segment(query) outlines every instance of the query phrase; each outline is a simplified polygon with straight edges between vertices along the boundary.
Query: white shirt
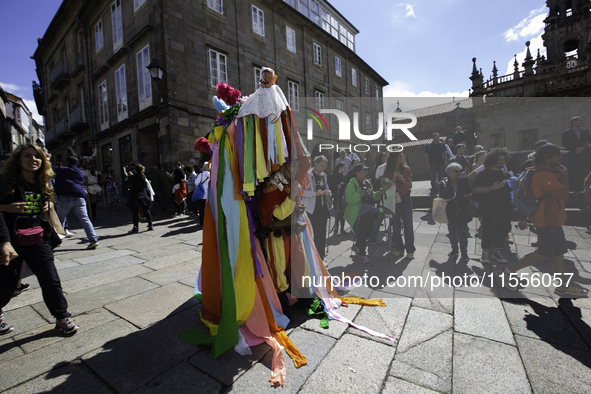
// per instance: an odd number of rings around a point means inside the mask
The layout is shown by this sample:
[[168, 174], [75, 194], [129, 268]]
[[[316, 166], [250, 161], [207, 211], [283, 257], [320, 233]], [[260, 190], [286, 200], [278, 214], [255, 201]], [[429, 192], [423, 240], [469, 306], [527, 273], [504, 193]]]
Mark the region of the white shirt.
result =
[[376, 175], [376, 179], [381, 179], [379, 178], [383, 177], [386, 167], [387, 162], [377, 167], [375, 177]]

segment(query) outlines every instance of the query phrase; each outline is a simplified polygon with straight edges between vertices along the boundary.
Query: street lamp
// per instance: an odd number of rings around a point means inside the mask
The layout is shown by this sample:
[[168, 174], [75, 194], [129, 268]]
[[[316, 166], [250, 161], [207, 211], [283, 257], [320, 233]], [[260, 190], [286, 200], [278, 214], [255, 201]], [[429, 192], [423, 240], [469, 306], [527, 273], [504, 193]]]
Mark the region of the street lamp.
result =
[[146, 67], [149, 71], [152, 78], [157, 80], [161, 80], [163, 76], [164, 72], [164, 71], [156, 59], [153, 59], [151, 63]]

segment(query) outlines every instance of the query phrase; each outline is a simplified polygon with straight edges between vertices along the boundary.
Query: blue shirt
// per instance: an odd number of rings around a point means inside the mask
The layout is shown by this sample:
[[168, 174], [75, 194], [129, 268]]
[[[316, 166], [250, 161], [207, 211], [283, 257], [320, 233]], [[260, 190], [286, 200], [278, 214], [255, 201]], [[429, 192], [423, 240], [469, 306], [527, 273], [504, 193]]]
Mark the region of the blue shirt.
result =
[[54, 188], [57, 195], [86, 198], [86, 193], [84, 189], [84, 182], [86, 177], [85, 173], [74, 165], [68, 166], [51, 166], [56, 175], [55, 178]]

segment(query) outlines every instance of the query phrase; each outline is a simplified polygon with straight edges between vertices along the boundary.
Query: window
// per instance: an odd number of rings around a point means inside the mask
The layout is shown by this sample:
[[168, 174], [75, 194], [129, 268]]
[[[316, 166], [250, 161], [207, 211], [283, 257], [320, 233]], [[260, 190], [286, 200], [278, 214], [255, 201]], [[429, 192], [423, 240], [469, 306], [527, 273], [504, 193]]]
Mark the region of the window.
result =
[[324, 95], [322, 92], [316, 91], [315, 94], [315, 103], [316, 109], [319, 113], [320, 111], [320, 110], [324, 109]]
[[120, 122], [128, 117], [127, 97], [126, 92], [126, 84], [125, 69], [125, 65], [123, 65], [115, 71], [116, 93], [117, 107], [117, 111], [118, 121]]
[[320, 25], [320, 7], [318, 3], [314, 0], [310, 0], [309, 4], [310, 8], [310, 13], [309, 17], [312, 21], [318, 25]]
[[313, 45], [314, 57], [314, 64], [319, 65], [317, 66], [322, 66], [322, 57], [321, 48], [318, 44], [314, 43]]
[[329, 13], [323, 8], [322, 9], [322, 28], [326, 31], [330, 33], [330, 21], [331, 17]]
[[342, 111], [343, 111], [344, 108], [343, 101], [339, 100], [336, 100], [336, 106], [337, 110]]
[[223, 0], [207, 0], [208, 7], [217, 12], [221, 14], [223, 14]]
[[113, 40], [114, 52], [115, 52], [122, 47], [123, 43], [122, 30], [121, 5], [121, 0], [117, 0], [111, 5], [112, 19]]
[[96, 52], [98, 52], [103, 46], [103, 35], [102, 20], [98, 20], [100, 21], [95, 25], [95, 42]]
[[287, 49], [295, 54], [296, 50], [296, 40], [295, 31], [289, 27], [287, 25], [286, 27], [286, 39]]
[[136, 58], [137, 63], [138, 85], [138, 91], [140, 111], [152, 105], [151, 77], [148, 69], [147, 68], [150, 62], [149, 51], [149, 45], [146, 45], [141, 51], [137, 53]]
[[352, 112], [354, 113], [358, 113], [359, 112], [357, 107], [353, 106], [352, 108]]
[[354, 68], [352, 68], [352, 85], [356, 87], [357, 87], [357, 70]]
[[100, 125], [101, 131], [107, 129], [109, 126], [108, 112], [108, 108], [107, 89], [106, 80], [105, 80], [99, 84], [98, 89], [98, 95], [99, 115]]
[[211, 86], [214, 87], [220, 82], [227, 82], [227, 63], [226, 56], [218, 52], [213, 50], [209, 50], [210, 62], [210, 78]]
[[370, 114], [366, 113], [366, 131], [367, 133], [371, 132], [371, 118]]
[[288, 81], [288, 98], [289, 104], [291, 109], [295, 111], [299, 111], [299, 101], [298, 88], [298, 84], [290, 81]]
[[498, 148], [502, 146], [502, 134], [500, 133], [495, 133], [491, 134], [491, 145], [490, 147], [494, 149], [494, 148]]
[[339, 37], [339, 32], [338, 27], [339, 29], [339, 24], [337, 20], [331, 15], [331, 33], [333, 36], [334, 37], [338, 39]]
[[309, 8], [308, 4], [309, 4], [308, 0], [299, 0], [299, 9], [300, 13], [301, 13], [308, 18], [309, 18]]
[[265, 36], [264, 22], [264, 12], [258, 8], [253, 5], [252, 8], [252, 15], [253, 31], [258, 34], [262, 36]]
[[370, 87], [368, 78], [365, 78], [365, 93], [369, 95], [370, 93]]
[[340, 58], [335, 56], [335, 72], [336, 76], [341, 77], [342, 75], [341, 64], [341, 60]]
[[531, 150], [535, 142], [538, 141], [538, 129], [529, 129], [527, 130], [520, 130], [519, 133], [520, 150], [522, 151]]
[[295, 8], [297, 8], [297, 0], [283, 0], [290, 5]]
[[258, 88], [261, 78], [261, 68], [254, 67], [254, 85], [255, 89]]
[[136, 10], [141, 7], [145, 2], [147, 0], [134, 0], [134, 11], [138, 11]]
[[380, 99], [379, 98], [379, 90], [377, 85], [374, 85], [374, 95], [376, 100]]

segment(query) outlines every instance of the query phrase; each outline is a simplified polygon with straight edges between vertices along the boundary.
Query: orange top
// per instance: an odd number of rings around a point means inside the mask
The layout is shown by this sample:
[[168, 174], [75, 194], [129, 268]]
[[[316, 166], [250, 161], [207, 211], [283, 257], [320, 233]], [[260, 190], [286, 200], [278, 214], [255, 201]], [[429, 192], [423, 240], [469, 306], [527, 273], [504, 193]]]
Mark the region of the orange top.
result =
[[[537, 199], [541, 199], [539, 207], [532, 217], [534, 226], [537, 228], [558, 227], [564, 225], [566, 221], [565, 200], [568, 199], [570, 190], [567, 175], [558, 179], [555, 174], [555, 170], [548, 166], [543, 165], [539, 165], [534, 168], [546, 169], [549, 171], [539, 171], [534, 174], [531, 183], [531, 188], [534, 195]], [[548, 205], [546, 214], [546, 203]], [[547, 193], [549, 196], [543, 196]]]

